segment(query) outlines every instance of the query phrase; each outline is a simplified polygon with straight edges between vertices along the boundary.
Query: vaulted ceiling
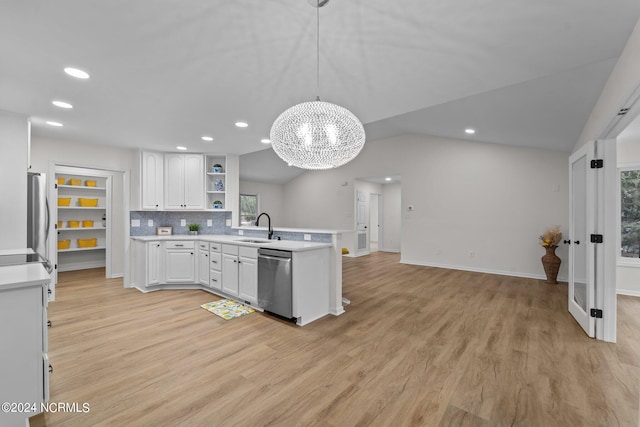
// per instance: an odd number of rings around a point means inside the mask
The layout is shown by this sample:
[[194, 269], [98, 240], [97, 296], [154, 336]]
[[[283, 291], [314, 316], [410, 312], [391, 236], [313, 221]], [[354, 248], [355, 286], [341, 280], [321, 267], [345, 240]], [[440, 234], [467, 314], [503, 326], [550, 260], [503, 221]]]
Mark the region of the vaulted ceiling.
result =
[[[83, 0], [4, 0], [0, 6], [0, 109], [32, 116], [33, 135], [117, 146], [174, 151], [178, 144], [192, 151], [246, 154], [266, 149], [259, 139], [268, 137], [272, 121], [289, 105], [316, 98], [316, 9], [305, 0], [237, 0], [226, 2], [206, 0], [114, 0], [94, 2]], [[346, 107], [363, 120], [369, 141], [409, 132], [570, 151], [640, 15], [638, 0], [542, 0], [538, 1], [470, 0], [332, 0], [320, 10], [320, 97]], [[73, 66], [89, 71], [91, 78], [81, 82], [62, 73], [65, 66]], [[75, 108], [64, 111], [50, 104], [55, 98], [72, 103]], [[64, 126], [56, 129], [44, 123], [49, 120], [61, 122]], [[240, 119], [250, 125], [244, 130], [233, 126]], [[463, 132], [471, 126], [478, 132], [470, 137]], [[203, 135], [213, 136], [214, 142], [201, 141]]]

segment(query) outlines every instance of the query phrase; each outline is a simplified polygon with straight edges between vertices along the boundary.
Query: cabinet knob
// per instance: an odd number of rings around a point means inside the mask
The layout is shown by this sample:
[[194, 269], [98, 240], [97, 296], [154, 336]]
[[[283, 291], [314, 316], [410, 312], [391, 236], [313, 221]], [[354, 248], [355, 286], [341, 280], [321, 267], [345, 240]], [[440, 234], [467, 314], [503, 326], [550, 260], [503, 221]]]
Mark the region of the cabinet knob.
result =
[[208, 254], [205, 253], [204, 256], [207, 257], [208, 257]]
[[51, 364], [49, 364], [48, 368], [48, 372], [51, 373], [53, 372], [53, 368]]
[[194, 255], [194, 252], [189, 253], [192, 255]]
[[581, 241], [577, 240], [573, 242], [577, 245], [581, 244], [580, 243], [580, 242]]

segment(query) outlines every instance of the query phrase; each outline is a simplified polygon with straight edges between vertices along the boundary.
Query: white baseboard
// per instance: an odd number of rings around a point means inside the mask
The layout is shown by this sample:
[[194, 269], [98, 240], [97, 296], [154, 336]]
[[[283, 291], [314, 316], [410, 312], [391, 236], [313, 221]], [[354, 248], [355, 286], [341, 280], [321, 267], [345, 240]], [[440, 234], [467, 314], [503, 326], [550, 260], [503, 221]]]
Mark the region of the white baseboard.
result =
[[[441, 268], [474, 272], [491, 274], [536, 279], [546, 279], [546, 276], [542, 274], [535, 274], [519, 272], [497, 270], [464, 266], [435, 263], [433, 263], [404, 259], [400, 259], [400, 263], [407, 264], [431, 267]], [[568, 278], [559, 276], [557, 281], [563, 282], [567, 282]]]
[[624, 295], [629, 296], [640, 297], [640, 291], [634, 290], [621, 289], [617, 289], [616, 293], [619, 295]]
[[124, 277], [124, 273], [115, 273], [117, 274], [113, 274], [112, 273], [111, 278], [122, 278]]
[[402, 252], [398, 249], [378, 249], [379, 252], [395, 253], [399, 253]]
[[102, 262], [89, 262], [67, 263], [63, 265], [58, 263], [58, 272], [62, 272], [80, 270], [98, 268], [103, 268], [106, 266], [104, 261]]

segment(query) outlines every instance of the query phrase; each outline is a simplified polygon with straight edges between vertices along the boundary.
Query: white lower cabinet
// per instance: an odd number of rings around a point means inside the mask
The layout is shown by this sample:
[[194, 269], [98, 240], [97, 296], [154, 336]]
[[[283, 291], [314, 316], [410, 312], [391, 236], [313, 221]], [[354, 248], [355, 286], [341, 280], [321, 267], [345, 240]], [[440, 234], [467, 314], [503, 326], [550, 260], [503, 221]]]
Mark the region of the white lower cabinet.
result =
[[257, 278], [258, 274], [257, 255], [257, 248], [239, 247], [239, 295], [240, 299], [253, 303], [257, 303]]
[[209, 286], [209, 273], [210, 269], [209, 254], [209, 243], [199, 242], [198, 245], [198, 282], [203, 285]]
[[152, 286], [161, 284], [162, 277], [161, 270], [161, 261], [162, 255], [161, 244], [159, 241], [147, 242], [147, 285]]
[[209, 280], [209, 286], [213, 289], [222, 290], [222, 265], [221, 244], [215, 243], [210, 243], [210, 248], [209, 259], [210, 263]]
[[165, 242], [164, 257], [164, 264], [165, 274], [164, 283], [171, 284], [191, 284], [195, 283], [196, 262], [195, 245], [193, 241], [169, 241]]
[[222, 244], [222, 291], [230, 295], [237, 296], [239, 292], [239, 286], [238, 249], [238, 245], [232, 245]]

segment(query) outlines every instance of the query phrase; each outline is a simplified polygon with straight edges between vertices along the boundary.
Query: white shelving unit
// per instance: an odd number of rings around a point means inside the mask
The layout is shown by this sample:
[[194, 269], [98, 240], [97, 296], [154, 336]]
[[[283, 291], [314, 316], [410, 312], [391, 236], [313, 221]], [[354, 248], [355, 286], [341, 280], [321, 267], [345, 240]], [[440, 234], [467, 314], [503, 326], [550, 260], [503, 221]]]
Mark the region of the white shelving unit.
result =
[[[57, 271], [67, 271], [106, 266], [106, 251], [108, 244], [108, 226], [107, 215], [109, 211], [110, 195], [110, 183], [109, 178], [89, 175], [78, 175], [70, 173], [56, 173], [55, 178], [57, 194], [57, 198], [71, 198], [69, 207], [57, 205], [55, 223], [58, 240], [70, 240], [70, 245], [68, 249], [57, 248]], [[79, 198], [98, 199], [97, 207], [88, 207], [80, 206]], [[78, 240], [96, 238], [97, 242], [95, 247], [79, 247]], [[83, 227], [83, 221], [93, 221], [93, 227]], [[80, 180], [80, 185], [70, 185], [70, 179]], [[87, 180], [96, 181], [96, 187], [86, 185]], [[78, 222], [77, 227], [71, 226], [70, 221]], [[63, 180], [64, 184], [58, 184], [58, 179]]]
[[[205, 174], [206, 210], [223, 211], [229, 210], [228, 208], [227, 191], [227, 172], [226, 156], [206, 155]], [[215, 171], [214, 166], [220, 165], [221, 172]], [[221, 207], [216, 208], [214, 204], [217, 201], [221, 202]]]

